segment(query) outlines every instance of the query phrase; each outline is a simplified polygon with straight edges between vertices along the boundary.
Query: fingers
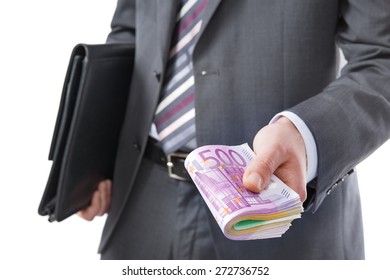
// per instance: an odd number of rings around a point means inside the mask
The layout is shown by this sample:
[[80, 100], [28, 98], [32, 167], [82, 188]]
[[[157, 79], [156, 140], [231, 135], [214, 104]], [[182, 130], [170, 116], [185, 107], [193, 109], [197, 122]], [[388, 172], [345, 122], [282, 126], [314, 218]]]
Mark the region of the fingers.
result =
[[91, 202], [91, 205], [85, 209], [78, 212], [77, 214], [84, 219], [88, 221], [92, 221], [97, 214], [99, 210], [101, 202], [99, 190], [96, 190], [93, 194]]
[[259, 192], [267, 188], [271, 177], [274, 174], [299, 195], [302, 202], [306, 199], [306, 149], [302, 138], [299, 132], [296, 128], [289, 120], [281, 119], [281, 121], [265, 127], [258, 132], [253, 143], [254, 150], [256, 155], [248, 165], [243, 176], [243, 182], [245, 187], [249, 190], [255, 192]]
[[93, 193], [90, 206], [85, 209], [78, 212], [78, 216], [88, 221], [92, 221], [96, 216], [101, 216], [108, 212], [111, 202], [111, 194], [112, 184], [111, 180], [106, 180], [100, 182], [96, 191]]
[[271, 149], [263, 148], [258, 151], [256, 155], [253, 159], [249, 164], [244, 173], [243, 182], [247, 189], [255, 192], [259, 192], [267, 188], [269, 182], [271, 177], [274, 173], [277, 168], [283, 163], [283, 159], [278, 149]]
[[281, 137], [276, 129], [272, 127], [265, 127], [258, 132], [254, 139], [254, 143], [253, 144], [256, 155], [249, 164], [246, 169], [243, 178], [243, 182], [246, 188], [254, 192], [258, 192], [267, 188], [269, 182], [272, 175], [275, 171], [285, 160], [284, 153], [285, 155], [285, 149], [278, 139]]
[[274, 174], [299, 195], [301, 202], [305, 201], [307, 196], [306, 185], [306, 175], [303, 171], [298, 162], [289, 162], [285, 164], [284, 164], [277, 169]]
[[101, 216], [108, 212], [111, 200], [111, 182], [110, 180], [106, 180], [102, 182], [99, 185], [98, 189], [100, 197], [100, 206], [98, 212], [97, 211], [97, 216]]

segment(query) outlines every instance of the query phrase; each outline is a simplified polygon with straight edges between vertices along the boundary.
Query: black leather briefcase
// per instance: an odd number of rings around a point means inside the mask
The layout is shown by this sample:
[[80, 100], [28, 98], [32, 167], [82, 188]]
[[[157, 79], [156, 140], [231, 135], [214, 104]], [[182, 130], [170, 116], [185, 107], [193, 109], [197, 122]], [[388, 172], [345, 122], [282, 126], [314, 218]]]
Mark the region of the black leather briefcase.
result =
[[65, 80], [49, 156], [53, 163], [45, 190], [38, 211], [40, 215], [49, 215], [49, 221], [61, 221], [89, 205], [93, 194], [100, 180], [112, 177], [119, 135], [124, 117], [133, 67], [134, 51], [134, 46], [127, 44], [115, 44], [93, 45], [79, 44], [73, 49]]

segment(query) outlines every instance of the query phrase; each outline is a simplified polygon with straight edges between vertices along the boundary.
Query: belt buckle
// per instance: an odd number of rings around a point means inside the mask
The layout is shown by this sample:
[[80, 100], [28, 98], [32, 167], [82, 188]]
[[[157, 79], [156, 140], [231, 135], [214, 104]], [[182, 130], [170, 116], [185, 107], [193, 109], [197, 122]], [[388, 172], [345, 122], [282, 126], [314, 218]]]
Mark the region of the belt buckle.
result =
[[[184, 174], [188, 174], [185, 172], [187, 172], [184, 167], [184, 161], [188, 155], [189, 154], [183, 153], [174, 152], [167, 155], [167, 163], [168, 173], [169, 177], [175, 179], [185, 181], [189, 181], [189, 178], [187, 177], [181, 176], [178, 174], [174, 172], [174, 167], [178, 168], [182, 167], [183, 169]], [[175, 166], [175, 163], [178, 161], [182, 161], [182, 163]]]

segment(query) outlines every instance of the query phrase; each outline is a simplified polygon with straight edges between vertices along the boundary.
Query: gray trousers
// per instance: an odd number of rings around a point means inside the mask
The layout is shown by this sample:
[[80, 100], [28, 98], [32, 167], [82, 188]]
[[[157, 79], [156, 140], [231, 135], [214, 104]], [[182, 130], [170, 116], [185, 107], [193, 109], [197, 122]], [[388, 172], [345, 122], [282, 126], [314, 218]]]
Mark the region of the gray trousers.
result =
[[143, 159], [136, 181], [123, 213], [106, 249], [101, 254], [101, 259], [215, 259], [216, 255], [210, 230], [207, 214], [208, 209], [193, 182], [185, 182], [169, 178], [166, 168], [154, 163], [147, 159]]

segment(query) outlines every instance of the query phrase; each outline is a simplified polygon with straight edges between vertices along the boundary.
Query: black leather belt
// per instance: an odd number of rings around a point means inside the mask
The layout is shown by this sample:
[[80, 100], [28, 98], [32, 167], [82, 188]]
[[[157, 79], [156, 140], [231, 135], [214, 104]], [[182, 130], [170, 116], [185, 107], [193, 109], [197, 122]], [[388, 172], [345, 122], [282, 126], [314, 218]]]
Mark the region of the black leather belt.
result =
[[187, 171], [184, 166], [184, 162], [186, 157], [187, 157], [188, 153], [181, 152], [177, 152], [166, 155], [157, 141], [149, 137], [147, 147], [146, 145], [144, 156], [150, 160], [166, 168], [169, 176], [171, 178], [184, 181], [190, 181], [191, 179]]

